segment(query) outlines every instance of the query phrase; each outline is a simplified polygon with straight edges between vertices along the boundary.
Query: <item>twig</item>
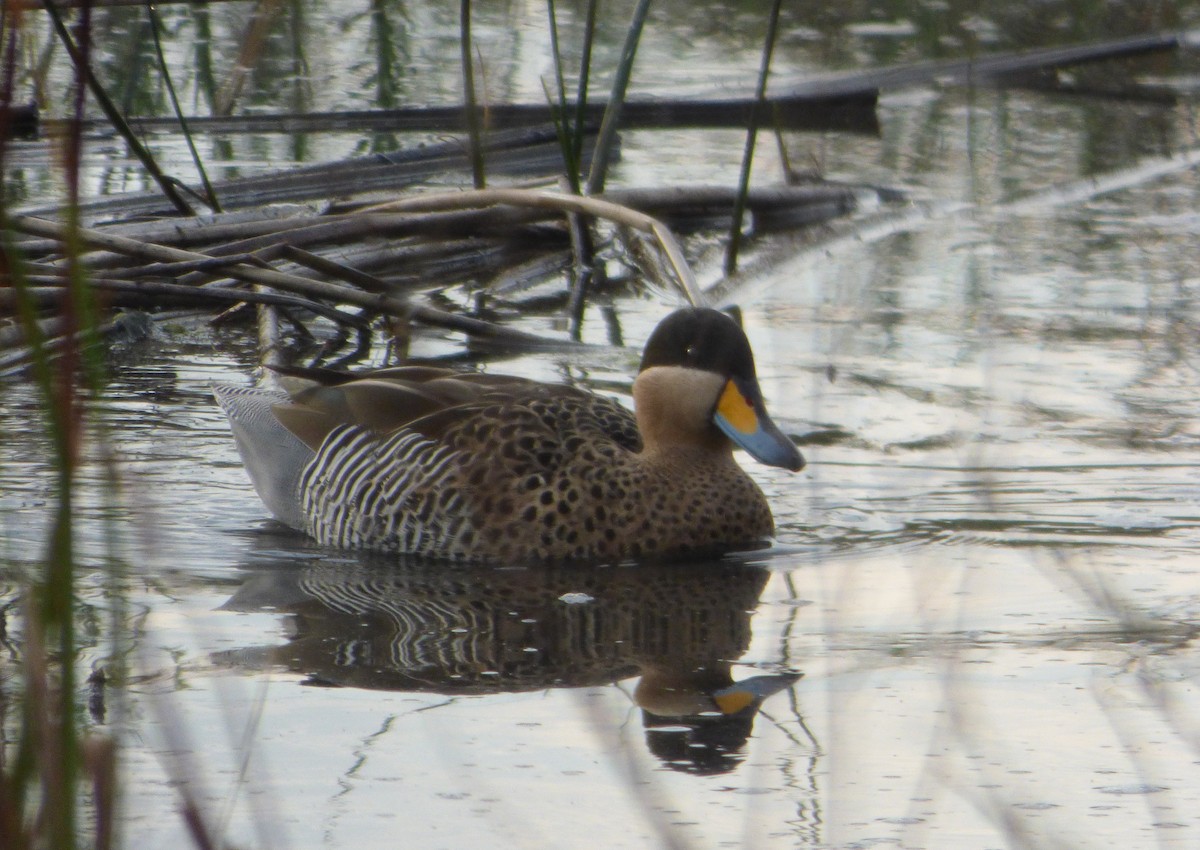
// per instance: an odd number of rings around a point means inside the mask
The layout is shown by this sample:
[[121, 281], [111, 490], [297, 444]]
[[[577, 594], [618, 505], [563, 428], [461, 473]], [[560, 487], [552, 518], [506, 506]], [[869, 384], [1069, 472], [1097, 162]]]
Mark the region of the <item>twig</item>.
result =
[[568, 195], [533, 190], [492, 188], [483, 190], [426, 194], [378, 205], [371, 210], [400, 212], [433, 211], [503, 205], [556, 209], [563, 213], [575, 212], [606, 220], [635, 229], [653, 236], [664, 253], [678, 286], [691, 304], [696, 305], [706, 303], [681, 248], [669, 228], [653, 217], [621, 205], [595, 197]]
[[282, 253], [283, 257], [312, 270], [344, 281], [370, 292], [387, 292], [389, 288], [388, 284], [379, 278], [355, 268], [287, 244]]

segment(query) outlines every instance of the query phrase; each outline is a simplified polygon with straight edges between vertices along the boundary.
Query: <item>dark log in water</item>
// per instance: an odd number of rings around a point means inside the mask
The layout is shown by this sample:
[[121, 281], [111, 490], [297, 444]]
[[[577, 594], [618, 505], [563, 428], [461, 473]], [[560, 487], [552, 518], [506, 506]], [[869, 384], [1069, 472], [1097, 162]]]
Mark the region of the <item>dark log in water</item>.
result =
[[[758, 126], [785, 130], [838, 131], [874, 134], [880, 132], [875, 107], [880, 91], [929, 84], [935, 81], [984, 85], [1047, 85], [1047, 74], [1061, 68], [1171, 50], [1190, 43], [1188, 33], [1159, 33], [1085, 44], [949, 60], [923, 62], [813, 77], [774, 80], [769, 93], [767, 112], [757, 119]], [[187, 119], [190, 131], [218, 133], [271, 133], [380, 132], [421, 133], [464, 132], [466, 125], [462, 105], [427, 105], [383, 110], [359, 110], [298, 114], [263, 114], [232, 116], [195, 116]], [[754, 98], [710, 95], [659, 98], [633, 95], [622, 105], [621, 128], [627, 130], [701, 127], [745, 129], [755, 122]], [[554, 114], [549, 104], [490, 104], [486, 111], [486, 130], [494, 132], [552, 124]], [[128, 118], [130, 125], [141, 132], [178, 130], [177, 119], [166, 117]], [[607, 104], [602, 98], [586, 104], [586, 120], [598, 126]], [[108, 126], [99, 120], [90, 129], [94, 132]], [[43, 122], [52, 131], [56, 122]]]
[[1021, 84], [1030, 73], [1172, 50], [1191, 44], [1193, 37], [1188, 33], [1159, 33], [1086, 44], [1048, 48], [959, 59], [921, 62], [845, 73], [776, 81], [771, 88], [777, 96], [796, 97], [853, 97], [867, 93], [929, 84], [935, 82], [971, 83], [977, 85], [994, 85]]
[[[363, 132], [425, 133], [466, 132], [462, 105], [401, 107], [393, 109], [229, 116], [200, 116], [187, 118], [190, 131], [229, 134]], [[877, 135], [879, 127], [875, 112], [876, 91], [865, 90], [846, 95], [823, 96], [806, 94], [768, 98], [768, 111], [758, 122], [761, 126], [792, 130], [836, 130]], [[690, 97], [686, 98], [633, 98], [623, 103], [620, 126], [625, 130], [680, 128], [747, 128], [754, 116], [753, 98]], [[495, 104], [487, 106], [485, 130], [492, 132], [550, 124], [555, 116], [548, 104]], [[141, 132], [178, 130], [178, 121], [170, 117], [129, 118], [130, 125]], [[603, 99], [586, 104], [585, 119], [598, 126], [607, 104]], [[106, 126], [99, 121], [90, 128], [93, 132]]]

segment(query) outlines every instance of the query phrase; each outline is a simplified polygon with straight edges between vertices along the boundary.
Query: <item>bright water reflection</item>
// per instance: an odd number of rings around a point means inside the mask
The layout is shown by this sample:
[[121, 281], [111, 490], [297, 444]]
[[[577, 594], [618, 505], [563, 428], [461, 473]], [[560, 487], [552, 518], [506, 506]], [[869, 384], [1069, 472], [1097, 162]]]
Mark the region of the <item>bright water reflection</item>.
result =
[[[127, 714], [93, 715], [94, 725], [126, 730], [126, 834], [132, 846], [176, 846], [183, 833], [169, 780], [187, 774], [235, 844], [256, 846], [591, 847], [715, 846], [808, 847], [1194, 847], [1200, 838], [1197, 548], [1200, 544], [1196, 249], [1193, 109], [1182, 81], [1178, 105], [951, 88], [892, 94], [881, 105], [882, 137], [794, 137], [793, 160], [810, 154], [835, 176], [908, 187], [916, 203], [862, 214], [879, 225], [845, 240], [773, 238], [757, 245], [729, 298], [742, 306], [771, 412], [787, 431], [810, 439], [801, 476], [746, 465], [772, 498], [780, 530], [777, 548], [713, 566], [567, 571], [441, 571], [322, 551], [266, 521], [207, 388], [250, 374], [255, 358], [244, 334], [184, 322], [115, 357], [103, 417], [124, 487], [109, 498], [98, 469], [79, 513], [91, 575], [80, 591], [96, 637], [85, 663], [104, 657], [100, 614], [109, 606], [102, 541], [116, 528], [137, 652]], [[914, 3], [908, 28], [873, 10], [860, 21], [795, 21], [782, 60], [796, 70], [923, 55], [963, 21]], [[8, 385], [0, 415], [0, 506], [5, 580], [37, 557], [50, 490], [38, 441], [27, 433], [33, 397]], [[735, 173], [741, 137], [723, 132], [630, 133], [617, 177], [626, 184], [722, 180]], [[615, 307], [629, 349], [519, 357], [487, 368], [627, 390], [638, 347], [666, 308], [659, 302], [625, 297]], [[754, 68], [746, 15], [722, 13], [730, 31], [704, 29], [702, 14], [650, 45], [666, 68], [675, 48], [724, 70]], [[533, 14], [499, 4], [487, 36], [515, 46], [503, 94], [529, 96], [540, 62]], [[748, 681], [764, 689], [732, 723], [714, 699]], [[329, 106], [348, 83], [316, 68], [314, 103]], [[460, 341], [431, 334], [415, 343], [427, 357], [461, 352]], [[973, 32], [1013, 39], [1003, 18], [972, 22]], [[609, 342], [598, 310], [584, 328], [589, 343]], [[410, 22], [447, 38], [453, 22], [424, 19]], [[759, 169], [773, 179], [778, 163], [764, 144]], [[1183, 65], [1159, 64], [1157, 75], [1182, 80]], [[552, 322], [531, 313], [519, 323], [544, 332]], [[419, 81], [453, 92], [452, 79]], [[716, 266], [695, 246], [708, 278]], [[1083, 178], [1111, 180], [1105, 193]]]

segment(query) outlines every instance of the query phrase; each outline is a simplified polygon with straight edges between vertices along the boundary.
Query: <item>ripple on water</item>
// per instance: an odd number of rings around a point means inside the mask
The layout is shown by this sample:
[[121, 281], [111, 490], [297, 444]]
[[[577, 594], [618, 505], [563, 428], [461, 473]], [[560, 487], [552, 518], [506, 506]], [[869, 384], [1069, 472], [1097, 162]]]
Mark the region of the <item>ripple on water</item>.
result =
[[1145, 783], [1132, 783], [1127, 784], [1104, 786], [1099, 786], [1095, 789], [1100, 793], [1116, 795], [1145, 795], [1161, 793], [1170, 790], [1167, 786], [1156, 785]]

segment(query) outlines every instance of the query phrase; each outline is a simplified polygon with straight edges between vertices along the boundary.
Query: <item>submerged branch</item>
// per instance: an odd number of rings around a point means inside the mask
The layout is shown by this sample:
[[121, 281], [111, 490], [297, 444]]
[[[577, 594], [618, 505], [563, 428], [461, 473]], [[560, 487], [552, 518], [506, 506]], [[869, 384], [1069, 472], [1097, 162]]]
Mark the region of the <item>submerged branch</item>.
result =
[[[344, 197], [359, 197], [368, 192], [396, 192], [446, 174], [460, 175], [469, 165], [469, 154], [463, 141], [455, 140], [346, 160], [299, 167], [266, 174], [222, 181], [214, 185], [226, 210], [291, 202], [327, 202]], [[562, 168], [562, 155], [553, 128], [542, 127], [488, 134], [484, 145], [491, 174], [499, 174], [543, 177]], [[143, 192], [83, 201], [78, 206], [79, 218], [87, 224], [102, 219], [168, 217], [177, 214], [172, 207], [164, 205], [158, 192]], [[63, 213], [60, 205], [20, 209], [25, 216], [58, 217]]]

